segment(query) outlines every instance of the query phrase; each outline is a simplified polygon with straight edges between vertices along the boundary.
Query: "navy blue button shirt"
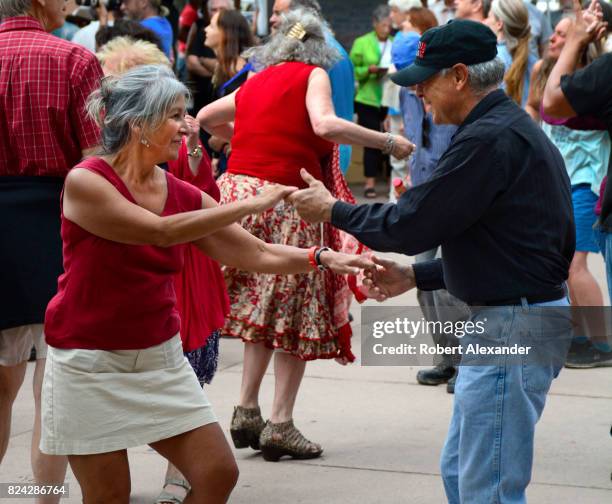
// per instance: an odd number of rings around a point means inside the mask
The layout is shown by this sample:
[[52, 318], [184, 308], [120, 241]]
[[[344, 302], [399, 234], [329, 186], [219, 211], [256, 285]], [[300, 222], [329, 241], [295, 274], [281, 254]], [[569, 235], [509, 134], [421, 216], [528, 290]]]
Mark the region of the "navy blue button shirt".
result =
[[332, 224], [350, 233], [374, 250], [398, 252], [413, 255], [441, 245], [443, 259], [414, 265], [418, 287], [427, 289], [444, 288], [464, 302], [491, 301], [546, 294], [559, 288], [567, 278], [575, 247], [575, 235], [570, 184], [560, 153], [530, 117], [499, 89], [481, 99], [460, 126], [429, 180], [403, 194], [397, 204], [352, 205], [337, 201], [332, 210]]

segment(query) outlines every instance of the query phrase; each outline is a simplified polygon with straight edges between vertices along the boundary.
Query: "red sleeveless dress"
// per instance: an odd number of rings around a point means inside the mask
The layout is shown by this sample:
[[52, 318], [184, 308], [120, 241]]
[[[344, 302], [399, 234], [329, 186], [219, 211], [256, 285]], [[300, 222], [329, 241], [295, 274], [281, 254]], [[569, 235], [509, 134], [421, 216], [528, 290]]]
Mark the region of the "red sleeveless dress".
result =
[[[298, 171], [303, 167], [318, 179], [322, 179], [335, 196], [346, 201], [354, 202], [338, 167], [337, 147], [314, 134], [305, 102], [309, 76], [316, 67], [296, 62], [290, 62], [267, 68], [244, 83], [235, 97], [236, 111], [232, 151], [227, 171], [219, 180], [222, 202], [230, 202], [247, 198], [273, 183], [305, 187]], [[328, 272], [316, 272], [298, 275], [262, 275], [225, 268], [225, 274], [232, 310], [221, 334], [243, 338], [244, 342], [261, 343], [270, 348], [280, 348], [303, 360], [342, 357], [355, 359], [350, 350], [351, 329], [347, 319], [351, 295], [346, 277]], [[338, 250], [345, 245], [339, 231], [329, 226], [312, 225], [302, 220], [292, 205], [281, 202], [274, 208], [260, 214], [247, 216], [240, 223], [245, 229], [264, 241], [305, 248], [322, 243]], [[359, 252], [356, 246], [351, 252]]]
[[[204, 346], [211, 333], [221, 328], [229, 311], [229, 301], [222, 271], [218, 263], [201, 252], [193, 245], [187, 245], [185, 250], [184, 267], [175, 277], [175, 287], [177, 298], [177, 307], [181, 320], [181, 335], [184, 351], [189, 352]], [[220, 197], [219, 189], [212, 175], [208, 154], [204, 151], [197, 175], [190, 170], [186, 144], [183, 140], [178, 159], [174, 161], [168, 161], [169, 171], [179, 179], [188, 182], [218, 201]]]

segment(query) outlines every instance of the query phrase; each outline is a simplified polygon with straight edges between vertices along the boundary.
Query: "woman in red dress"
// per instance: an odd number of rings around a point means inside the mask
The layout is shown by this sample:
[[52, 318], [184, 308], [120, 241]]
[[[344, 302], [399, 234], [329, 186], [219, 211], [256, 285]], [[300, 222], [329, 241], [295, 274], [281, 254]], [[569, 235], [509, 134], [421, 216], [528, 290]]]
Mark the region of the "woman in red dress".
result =
[[[305, 187], [298, 171], [303, 168], [332, 187], [334, 182], [350, 197], [334, 159], [334, 144], [341, 143], [378, 148], [399, 158], [406, 158], [413, 148], [406, 139], [366, 129], [336, 117], [332, 104], [330, 81], [324, 68], [329, 68], [338, 58], [338, 53], [325, 42], [323, 21], [311, 12], [299, 9], [285, 14], [279, 29], [265, 46], [250, 49], [246, 54], [255, 67], [265, 69], [245, 82], [238, 91], [203, 108], [196, 116], [204, 129], [231, 142], [232, 151], [227, 172], [219, 180], [223, 203], [241, 201], [276, 183]], [[318, 457], [322, 451], [321, 446], [306, 439], [293, 425], [293, 409], [307, 360], [336, 358], [344, 364], [352, 358], [349, 348], [350, 328], [348, 321], [349, 292], [346, 278], [329, 272], [287, 276], [251, 274], [227, 267], [226, 278], [232, 310], [221, 334], [242, 338], [245, 343], [243, 376], [239, 403], [235, 409], [230, 430], [236, 447], [261, 448], [265, 460], [278, 460], [283, 454], [302, 459]], [[241, 222], [243, 227], [265, 242], [303, 247], [339, 244], [343, 238], [329, 226], [322, 228], [304, 222], [291, 205], [282, 203], [257, 216], [246, 216]], [[275, 350], [275, 394], [269, 422], [265, 423], [260, 411], [258, 398], [261, 381]]]

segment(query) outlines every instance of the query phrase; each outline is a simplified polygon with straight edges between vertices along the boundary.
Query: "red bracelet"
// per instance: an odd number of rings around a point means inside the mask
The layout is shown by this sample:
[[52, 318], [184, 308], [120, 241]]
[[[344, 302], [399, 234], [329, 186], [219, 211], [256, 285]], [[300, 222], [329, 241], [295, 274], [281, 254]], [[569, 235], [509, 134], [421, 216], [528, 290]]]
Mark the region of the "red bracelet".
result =
[[315, 257], [316, 253], [320, 247], [316, 246], [312, 246], [308, 251], [308, 259], [309, 263], [315, 270], [319, 270]]

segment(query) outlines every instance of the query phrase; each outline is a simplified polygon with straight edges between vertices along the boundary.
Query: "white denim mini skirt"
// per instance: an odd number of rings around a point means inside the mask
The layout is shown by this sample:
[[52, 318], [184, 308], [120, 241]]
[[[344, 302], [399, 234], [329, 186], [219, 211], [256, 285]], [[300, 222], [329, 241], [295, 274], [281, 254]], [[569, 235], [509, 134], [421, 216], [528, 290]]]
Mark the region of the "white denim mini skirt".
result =
[[210, 404], [183, 352], [180, 336], [176, 335], [164, 343], [147, 349], [110, 351], [75, 349], [60, 349], [49, 346], [42, 391], [42, 428], [40, 448], [43, 453], [58, 455], [78, 455], [104, 453], [152, 443], [174, 436], [217, 421]]

